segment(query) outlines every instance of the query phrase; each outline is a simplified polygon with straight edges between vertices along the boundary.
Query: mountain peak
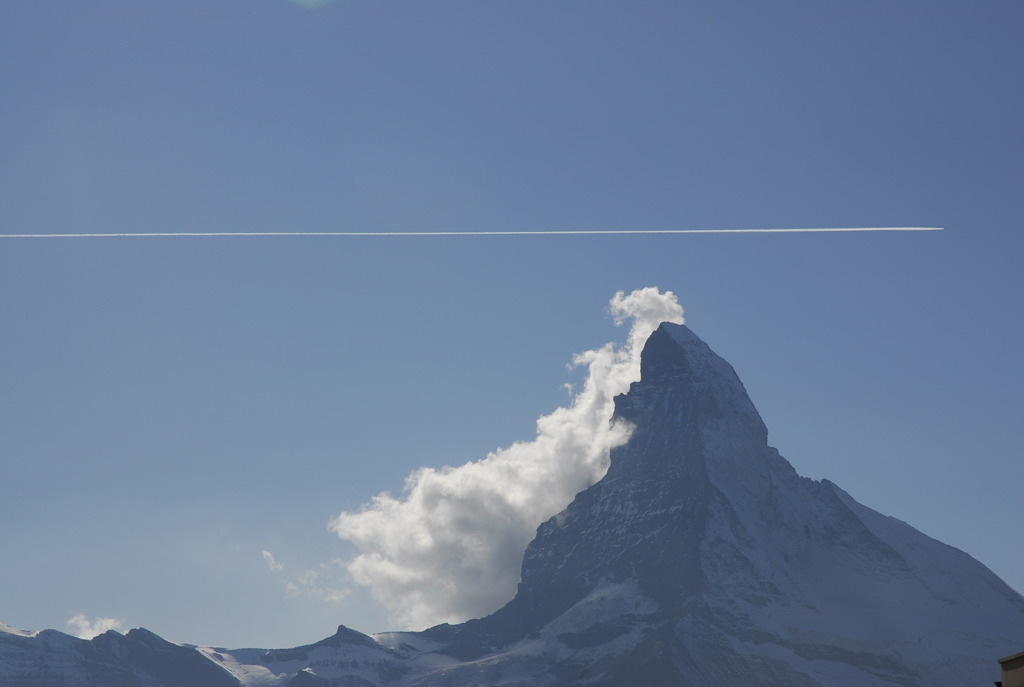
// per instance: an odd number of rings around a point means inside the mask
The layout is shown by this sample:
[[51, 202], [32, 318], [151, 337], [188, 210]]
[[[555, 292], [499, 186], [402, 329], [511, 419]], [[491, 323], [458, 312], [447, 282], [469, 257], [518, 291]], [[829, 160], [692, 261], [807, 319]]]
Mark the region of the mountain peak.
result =
[[[732, 435], [754, 433], [748, 438], [759, 447], [767, 442], [767, 430], [735, 371], [730, 364], [713, 352], [709, 346], [685, 325], [665, 322], [649, 336], [641, 355], [641, 380], [632, 384], [628, 393], [616, 399], [616, 416], [635, 422], [656, 422], [676, 435], [681, 431], [699, 431], [711, 439], [713, 434]], [[671, 427], [665, 427], [665, 422], [675, 422]], [[730, 423], [728, 427], [721, 426], [722, 421]]]
[[485, 618], [415, 633], [388, 633], [371, 638], [341, 626], [332, 638], [286, 651], [192, 649], [171, 645], [143, 630], [103, 635], [89, 642], [64, 636], [0, 633], [0, 682], [25, 685], [52, 684], [23, 678], [23, 666], [67, 665], [65, 682], [95, 687], [129, 683], [110, 679], [128, 672], [157, 687], [188, 683], [203, 687], [361, 684], [382, 687], [484, 684], [617, 687], [638, 684], [725, 686], [754, 683], [771, 687], [950, 687], [984, 683], [996, 668], [995, 660], [1016, 650], [1024, 631], [1024, 599], [974, 559], [862, 504], [831, 482], [803, 478], [767, 441], [767, 430], [734, 370], [686, 326], [664, 323], [648, 337], [641, 356], [641, 378], [616, 400], [615, 420], [631, 424], [630, 440], [612, 451], [610, 468], [601, 480], [578, 494], [567, 508], [541, 525], [523, 557], [518, 593], [506, 606]]
[[[498, 647], [572, 626], [573, 632], [558, 634], [559, 642], [613, 645], [627, 631], [646, 636], [621, 663], [633, 668], [607, 672], [605, 684], [631, 684], [649, 679], [710, 686], [746, 683], [757, 673], [766, 685], [871, 685], [966, 684], [968, 675], [983, 675], [993, 656], [1024, 632], [1024, 601], [977, 561], [861, 504], [832, 483], [804, 478], [767, 442], [767, 430], [733, 368], [686, 326], [664, 323], [650, 336], [642, 352], [641, 379], [616, 400], [616, 417], [634, 425], [629, 442], [613, 450], [606, 477], [580, 494], [564, 511], [542, 524], [525, 554], [518, 594], [506, 607], [485, 619], [447, 628], [438, 634], [462, 659], [478, 658]], [[950, 670], [948, 655], [958, 654]]]
[[[524, 558], [520, 596], [542, 598], [532, 605], [549, 613], [559, 605], [548, 599], [553, 588], [563, 605], [590, 592], [590, 582], [601, 579], [618, 582], [634, 579], [642, 591], [671, 605], [706, 588], [700, 548], [713, 504], [726, 493], [742, 500], [763, 499], [773, 471], [788, 475], [793, 471], [767, 444], [767, 431], [734, 370], [685, 325], [663, 323], [648, 339], [641, 355], [641, 379], [616, 400], [616, 417], [634, 425], [630, 442], [612, 451], [610, 468], [603, 480], [581, 493], [565, 511], [542, 525]], [[676, 571], [670, 579], [663, 570]]]

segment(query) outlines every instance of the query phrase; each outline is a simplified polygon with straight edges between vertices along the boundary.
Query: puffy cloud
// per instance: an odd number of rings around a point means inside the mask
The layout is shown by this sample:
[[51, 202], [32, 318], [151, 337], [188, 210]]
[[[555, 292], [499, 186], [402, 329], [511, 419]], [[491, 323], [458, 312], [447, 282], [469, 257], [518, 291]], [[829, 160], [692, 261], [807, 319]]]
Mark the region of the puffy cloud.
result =
[[627, 294], [619, 292], [610, 300], [609, 310], [617, 325], [633, 320], [627, 343], [620, 348], [610, 344], [574, 356], [573, 365], [586, 365], [588, 372], [582, 390], [571, 397], [571, 403], [537, 420], [537, 438], [494, 451], [483, 459], [457, 467], [421, 468], [408, 477], [400, 499], [382, 492], [356, 513], [343, 512], [329, 524], [340, 537], [354, 543], [361, 552], [346, 565], [354, 581], [367, 587], [392, 613], [393, 621], [413, 629], [485, 615], [511, 599], [516, 591], [523, 552], [539, 525], [566, 507], [577, 493], [599, 480], [608, 469], [610, 449], [627, 441], [630, 427], [612, 420], [615, 396], [627, 391], [631, 383], [639, 379], [641, 350], [649, 335], [664, 321], [683, 323], [683, 312], [673, 293], [647, 287]]
[[97, 617], [91, 620], [85, 614], [76, 614], [66, 622], [66, 626], [70, 633], [82, 639], [91, 639], [110, 630], [115, 630], [119, 631], [123, 625], [124, 621], [120, 619]]

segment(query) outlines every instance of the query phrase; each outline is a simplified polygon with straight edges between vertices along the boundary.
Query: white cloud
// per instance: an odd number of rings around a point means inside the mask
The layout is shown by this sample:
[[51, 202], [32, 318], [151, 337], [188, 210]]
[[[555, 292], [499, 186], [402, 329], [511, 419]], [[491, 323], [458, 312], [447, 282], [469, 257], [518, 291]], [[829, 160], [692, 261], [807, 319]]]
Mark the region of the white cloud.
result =
[[616, 293], [609, 305], [617, 326], [630, 318], [633, 322], [625, 347], [609, 345], [574, 356], [573, 365], [586, 365], [589, 371], [582, 390], [573, 396], [570, 404], [538, 419], [536, 439], [492, 452], [486, 458], [454, 468], [421, 468], [407, 478], [402, 498], [381, 493], [356, 513], [342, 512], [329, 526], [342, 538], [352, 541], [362, 552], [346, 565], [354, 581], [367, 587], [392, 613], [394, 622], [416, 629], [443, 622], [458, 622], [494, 611], [514, 595], [519, 578], [522, 555], [540, 523], [564, 509], [578, 492], [595, 483], [607, 471], [610, 449], [628, 440], [629, 428], [621, 423], [612, 424], [613, 398], [639, 379], [640, 353], [649, 335], [664, 321], [683, 323], [683, 311], [672, 292], [661, 293], [657, 288], [644, 288], [628, 294]]
[[266, 550], [262, 550], [262, 555], [269, 568], [273, 572], [281, 572], [284, 568], [283, 564], [278, 563], [272, 553]]
[[307, 570], [298, 577], [285, 583], [285, 588], [289, 595], [313, 596], [328, 602], [338, 602], [343, 600], [351, 594], [351, 580], [346, 570], [346, 563], [339, 559], [335, 559], [329, 563], [322, 563], [316, 568]]
[[120, 631], [125, 621], [121, 619], [98, 617], [91, 620], [84, 614], [76, 614], [66, 622], [66, 626], [70, 633], [82, 639], [91, 639], [110, 630]]
[[[331, 602], [338, 602], [351, 595], [352, 581], [347, 569], [345, 561], [336, 558], [288, 579], [280, 580], [288, 596], [308, 596]], [[271, 572], [282, 572], [286, 567], [277, 561], [273, 554], [267, 550], [261, 550], [262, 556]]]

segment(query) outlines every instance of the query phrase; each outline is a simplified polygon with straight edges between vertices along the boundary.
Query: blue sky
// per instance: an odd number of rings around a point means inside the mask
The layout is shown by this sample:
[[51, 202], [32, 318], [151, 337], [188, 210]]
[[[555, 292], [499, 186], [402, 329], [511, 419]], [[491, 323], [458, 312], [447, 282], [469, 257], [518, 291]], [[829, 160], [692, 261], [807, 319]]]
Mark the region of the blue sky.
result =
[[0, 111], [0, 233], [299, 231], [465, 231], [939, 225], [945, 232], [913, 234], [0, 240], [0, 427], [1, 621], [23, 629], [64, 628], [71, 617], [114, 618], [181, 642], [281, 647], [316, 641], [341, 623], [367, 632], [394, 628], [386, 613], [332, 561], [355, 555], [326, 525], [424, 466], [458, 465], [534, 435], [536, 419], [568, 401], [563, 383], [580, 383], [582, 372], [565, 370], [573, 354], [626, 338], [606, 313], [614, 293], [654, 285], [677, 293], [691, 328], [734, 365], [769, 427], [770, 441], [806, 476], [831, 479], [861, 501], [977, 557], [1018, 590], [1024, 589], [1024, 557], [1008, 544], [1019, 534], [1024, 368], [1020, 363], [1022, 271], [1022, 5], [1016, 2], [962, 3], [332, 2], [312, 9], [282, 0], [154, 3], [99, 0], [0, 5], [0, 47], [5, 95]]

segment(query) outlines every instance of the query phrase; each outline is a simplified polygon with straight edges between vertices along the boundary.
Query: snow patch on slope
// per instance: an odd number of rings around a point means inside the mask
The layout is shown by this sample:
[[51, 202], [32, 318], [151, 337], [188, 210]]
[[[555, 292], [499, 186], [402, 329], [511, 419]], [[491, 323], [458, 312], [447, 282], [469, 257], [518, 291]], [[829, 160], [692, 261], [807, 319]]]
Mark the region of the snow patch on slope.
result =
[[28, 631], [15, 628], [4, 623], [0, 622], [0, 632], [25, 637], [34, 637], [38, 635], [40, 631]]

